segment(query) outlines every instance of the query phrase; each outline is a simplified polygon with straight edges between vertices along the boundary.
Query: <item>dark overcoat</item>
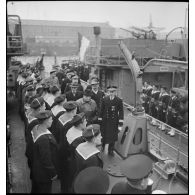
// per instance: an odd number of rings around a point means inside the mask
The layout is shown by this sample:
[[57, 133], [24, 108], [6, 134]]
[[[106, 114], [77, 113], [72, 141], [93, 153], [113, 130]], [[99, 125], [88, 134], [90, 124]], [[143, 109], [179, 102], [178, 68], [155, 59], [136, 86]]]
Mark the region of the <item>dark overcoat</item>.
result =
[[57, 144], [52, 134], [45, 134], [43, 135], [42, 135], [35, 141], [33, 149], [33, 180], [35, 180], [37, 182], [47, 182], [51, 181], [52, 178], [57, 175], [58, 166], [57, 149]]
[[122, 99], [118, 98], [120, 97], [115, 96], [113, 100], [110, 100], [110, 97], [106, 96], [108, 97], [103, 98], [101, 107], [100, 116], [102, 119], [101, 129], [101, 133], [103, 140], [104, 143], [111, 143], [117, 141], [118, 137], [118, 130], [119, 120], [123, 120], [124, 118], [123, 104]]
[[75, 97], [72, 92], [73, 91], [69, 91], [66, 93], [66, 97], [67, 101], [75, 101], [83, 97], [83, 92], [81, 91], [77, 91], [75, 95]]
[[101, 106], [102, 100], [104, 96], [104, 92], [103, 92], [100, 90], [98, 90], [97, 94], [92, 91], [92, 95], [91, 98], [96, 102], [97, 106], [98, 114], [100, 112], [101, 108]]

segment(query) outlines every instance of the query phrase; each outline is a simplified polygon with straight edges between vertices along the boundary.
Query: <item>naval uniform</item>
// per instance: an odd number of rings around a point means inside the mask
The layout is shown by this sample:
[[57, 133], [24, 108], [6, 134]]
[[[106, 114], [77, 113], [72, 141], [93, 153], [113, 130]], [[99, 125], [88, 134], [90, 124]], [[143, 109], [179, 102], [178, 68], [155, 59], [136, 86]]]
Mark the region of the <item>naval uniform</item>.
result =
[[102, 99], [103, 99], [105, 95], [104, 92], [103, 92], [100, 90], [99, 90], [96, 92], [92, 90], [92, 94], [91, 98], [95, 101], [97, 105], [98, 115], [99, 115], [101, 108]]
[[[65, 88], [64, 93], [66, 93], [70, 91], [71, 91], [71, 83], [67, 83], [67, 84]], [[79, 91], [83, 92], [83, 88], [81, 84], [78, 84], [77, 92], [78, 91]]]
[[67, 84], [72, 82], [71, 79], [67, 78], [66, 78], [62, 81], [61, 88], [61, 94], [64, 94], [65, 93], [65, 89]]
[[58, 152], [59, 166], [60, 173], [59, 176], [61, 184], [61, 192], [68, 192], [69, 184], [69, 177], [70, 173], [69, 166], [69, 162], [70, 152], [67, 146], [68, 145], [67, 141], [66, 136], [65, 136], [67, 132], [73, 125], [73, 123], [71, 123], [72, 118], [67, 118], [63, 116], [67, 114], [65, 112], [64, 114], [60, 116], [55, 127], [58, 128], [59, 138], [59, 148]]
[[159, 97], [160, 91], [152, 91], [151, 96], [151, 98], [149, 106], [149, 115], [150, 115], [155, 118], [157, 118], [157, 108], [156, 110], [157, 106], [157, 105]]
[[75, 95], [74, 93], [73, 95], [72, 91], [73, 90], [66, 92], [66, 97], [67, 101], [76, 101], [81, 98], [83, 97], [83, 92], [81, 91], [76, 91]]
[[54, 137], [53, 136], [48, 129], [46, 132], [40, 134], [35, 138], [33, 139], [34, 143], [33, 152], [34, 157], [33, 160], [33, 176], [32, 193], [51, 193], [52, 182], [52, 178], [54, 178], [57, 174], [57, 169], [58, 165], [57, 158], [57, 144]]
[[114, 143], [118, 140], [118, 126], [120, 121], [123, 121], [124, 118], [123, 105], [122, 99], [116, 96], [111, 100], [109, 96], [103, 98], [102, 103], [100, 114], [101, 119], [102, 118], [101, 130], [102, 140], [102, 144], [104, 145], [108, 143], [109, 145], [109, 151], [113, 151], [114, 147]]
[[89, 142], [85, 142], [80, 144], [79, 144], [76, 149], [75, 153], [76, 169], [75, 176], [81, 171], [86, 168], [88, 167], [95, 166], [103, 168], [103, 162], [100, 157], [99, 154], [100, 152], [94, 144]]
[[167, 115], [167, 124], [168, 124], [173, 127], [177, 128], [177, 123], [176, 125], [177, 119], [177, 117], [179, 113], [180, 102], [177, 96], [174, 96], [170, 98], [168, 106]]
[[166, 114], [169, 100], [170, 96], [166, 93], [161, 93], [159, 94], [158, 109], [158, 115], [157, 113], [158, 120], [163, 121], [161, 122], [166, 122]]

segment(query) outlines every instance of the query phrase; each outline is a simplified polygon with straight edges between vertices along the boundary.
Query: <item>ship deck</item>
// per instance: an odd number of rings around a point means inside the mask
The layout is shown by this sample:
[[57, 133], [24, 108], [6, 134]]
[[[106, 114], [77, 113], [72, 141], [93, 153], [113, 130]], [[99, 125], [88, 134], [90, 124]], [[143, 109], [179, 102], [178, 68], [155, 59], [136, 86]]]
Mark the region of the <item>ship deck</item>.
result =
[[[10, 148], [11, 152], [11, 157], [7, 160], [11, 163], [12, 183], [12, 189], [11, 193], [30, 193], [31, 187], [31, 182], [29, 176], [29, 169], [27, 164], [27, 160], [25, 154], [25, 144], [24, 129], [24, 125], [20, 118], [18, 114], [17, 107], [8, 113], [11, 129], [11, 141], [12, 143]], [[110, 185], [107, 193], [109, 194], [114, 184], [120, 181], [125, 181], [125, 177], [120, 173], [120, 169], [119, 167], [120, 163], [123, 159], [115, 152], [115, 156], [111, 157], [107, 155], [107, 145], [104, 152], [101, 155], [104, 162], [104, 169], [109, 173]], [[151, 177], [154, 181], [153, 190], [158, 184], [158, 188], [167, 192], [169, 191], [170, 180], [166, 180], [162, 178], [159, 180], [160, 176], [155, 171]], [[180, 181], [174, 179], [171, 185], [171, 193], [188, 193], [188, 188]], [[52, 193], [60, 193], [60, 184], [58, 179], [53, 184]], [[175, 139], [165, 134], [164, 133], [164, 138], [169, 140], [170, 142]], [[185, 145], [183, 150], [187, 149]], [[14, 104], [17, 105], [17, 103]]]

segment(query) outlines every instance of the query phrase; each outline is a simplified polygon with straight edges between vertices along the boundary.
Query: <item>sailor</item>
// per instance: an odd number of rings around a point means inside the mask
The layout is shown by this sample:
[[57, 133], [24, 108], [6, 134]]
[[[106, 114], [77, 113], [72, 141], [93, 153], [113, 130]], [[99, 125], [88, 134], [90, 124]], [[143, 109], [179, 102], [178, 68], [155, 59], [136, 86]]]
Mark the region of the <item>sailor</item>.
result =
[[91, 80], [92, 94], [91, 98], [96, 102], [98, 110], [98, 116], [100, 113], [101, 107], [101, 103], [104, 96], [105, 96], [104, 92], [100, 90], [99, 86], [99, 82], [97, 78], [95, 78]]
[[158, 100], [160, 92], [158, 89], [158, 86], [157, 85], [153, 85], [153, 89], [151, 93], [151, 98], [149, 106], [149, 113], [151, 116], [156, 118], [157, 116], [157, 108], [156, 110], [157, 106]]
[[68, 144], [67, 147], [68, 148], [70, 152], [69, 167], [70, 173], [69, 184], [69, 188], [70, 188], [76, 171], [76, 167], [75, 152], [78, 145], [84, 142], [86, 142], [85, 138], [83, 137], [82, 133], [86, 127], [86, 120], [85, 115], [84, 113], [80, 113], [76, 115], [75, 115], [72, 120], [71, 122], [74, 124], [73, 127], [70, 128], [67, 133], [66, 136]]
[[71, 119], [72, 120], [74, 115], [76, 115], [77, 109], [77, 107], [76, 102], [72, 101], [70, 101], [65, 103], [64, 103], [63, 107], [65, 108], [66, 112], [60, 116], [57, 122], [56, 123], [56, 130], [59, 130], [56, 133], [57, 140], [59, 140], [59, 147], [58, 156], [60, 164], [59, 163], [60, 169], [60, 176], [59, 174], [61, 185], [61, 193], [68, 192], [68, 188], [69, 172], [69, 160], [70, 152], [67, 148], [68, 142], [67, 144], [66, 134], [69, 129], [73, 126], [73, 123], [71, 123]]
[[72, 81], [71, 80], [71, 76], [75, 75], [74, 74], [74, 71], [69, 69], [69, 71], [68, 69], [66, 73], [66, 77], [63, 81], [62, 79], [61, 89], [61, 93], [64, 94], [67, 83], [71, 83]]
[[80, 112], [84, 112], [87, 120], [87, 121], [88, 126], [89, 124], [93, 124], [98, 122], [97, 107], [96, 102], [93, 100], [91, 98], [92, 95], [91, 90], [86, 89], [84, 92], [83, 97], [81, 98], [76, 101], [78, 105], [78, 111]]
[[79, 85], [75, 83], [73, 83], [70, 85], [71, 89], [70, 91], [66, 92], [67, 101], [76, 101], [81, 98], [83, 97], [83, 92], [78, 90], [78, 87]]
[[62, 95], [61, 95], [55, 98], [54, 101], [54, 102], [51, 108], [52, 113], [53, 117], [53, 121], [51, 126], [49, 130], [51, 131], [55, 138], [58, 144], [59, 142], [59, 136], [57, 136], [58, 129], [56, 125], [57, 122], [60, 116], [66, 112], [64, 107], [63, 106], [66, 101], [66, 98], [64, 94]]
[[80, 144], [76, 147], [75, 156], [76, 165], [75, 176], [81, 171], [86, 168], [88, 167], [95, 166], [103, 168], [103, 162], [100, 155], [100, 150], [97, 148], [101, 143], [100, 126], [97, 124], [93, 124], [88, 126], [87, 127], [82, 133], [82, 135], [85, 139], [87, 141]]
[[36, 127], [37, 123], [37, 119], [36, 117], [37, 113], [38, 113], [45, 110], [45, 106], [44, 101], [42, 97], [38, 98], [36, 98], [31, 102], [30, 107], [30, 108], [26, 114], [27, 120], [27, 125], [25, 133], [26, 137], [26, 149], [25, 153], [28, 159], [28, 164], [30, 168], [32, 164], [33, 152], [33, 146], [32, 148], [33, 142], [31, 132], [35, 125]]
[[57, 179], [58, 162], [57, 155], [57, 144], [55, 139], [51, 133], [48, 129], [51, 126], [52, 122], [52, 115], [51, 111], [46, 110], [46, 111], [39, 112], [36, 116], [36, 117], [39, 121], [39, 125], [38, 125], [33, 129], [32, 133], [34, 145], [33, 146], [33, 172], [32, 193], [51, 193], [52, 185], [52, 181], [56, 179]]
[[158, 119], [163, 122], [166, 122], [166, 115], [169, 99], [169, 95], [166, 91], [167, 88], [163, 86], [162, 88], [161, 86], [161, 91], [159, 95], [158, 108]]
[[147, 184], [148, 186], [148, 178], [152, 170], [152, 160], [147, 156], [143, 154], [137, 154], [129, 157], [120, 164], [121, 172], [126, 178], [127, 180], [126, 182], [122, 182], [116, 183], [113, 187], [111, 191], [111, 194], [146, 194]]
[[50, 108], [49, 104], [47, 102], [48, 97], [49, 98], [51, 94], [50, 91], [50, 86], [46, 83], [42, 83], [43, 89], [41, 96], [41, 98], [42, 96], [45, 102], [46, 109], [49, 110]]
[[[180, 102], [178, 97], [177, 96], [176, 92], [172, 89], [170, 92], [170, 99], [168, 104], [167, 115], [167, 119], [166, 123], [175, 128], [177, 128], [177, 123], [176, 125], [178, 114], [179, 116], [180, 106]], [[174, 136], [175, 134], [175, 130], [173, 128], [167, 133], [171, 136]]]
[[150, 102], [152, 89], [153, 89], [151, 85], [150, 86], [148, 82], [144, 82], [144, 87], [145, 97], [144, 101], [145, 100], [144, 104], [145, 112], [148, 113], [149, 113], [149, 104]]
[[70, 91], [71, 89], [71, 85], [73, 84], [77, 84], [78, 85], [77, 90], [83, 92], [83, 88], [81, 84], [79, 84], [79, 77], [76, 75], [72, 75], [71, 78], [71, 83], [67, 83], [64, 93], [66, 93]]
[[60, 91], [58, 87], [54, 85], [55, 86], [51, 86], [49, 92], [50, 90], [50, 95], [48, 97], [46, 101], [49, 106], [49, 108], [50, 110], [53, 103], [54, 103], [54, 99], [58, 96], [60, 95]]
[[100, 114], [99, 121], [103, 121], [101, 123], [102, 146], [102, 149], [104, 152], [105, 144], [109, 144], [108, 150], [108, 154], [112, 156], [114, 155], [114, 151], [113, 153], [115, 141], [117, 141], [118, 137], [118, 127], [121, 127], [123, 124], [124, 115], [123, 106], [123, 100], [116, 96], [116, 92], [117, 88], [116, 86], [109, 86], [108, 88], [107, 86], [108, 93], [109, 95], [103, 98], [101, 108]]
[[74, 193], [79, 194], [106, 194], [108, 190], [109, 186], [109, 177], [106, 171], [98, 167], [88, 167], [80, 172], [76, 178], [73, 185], [74, 187]]

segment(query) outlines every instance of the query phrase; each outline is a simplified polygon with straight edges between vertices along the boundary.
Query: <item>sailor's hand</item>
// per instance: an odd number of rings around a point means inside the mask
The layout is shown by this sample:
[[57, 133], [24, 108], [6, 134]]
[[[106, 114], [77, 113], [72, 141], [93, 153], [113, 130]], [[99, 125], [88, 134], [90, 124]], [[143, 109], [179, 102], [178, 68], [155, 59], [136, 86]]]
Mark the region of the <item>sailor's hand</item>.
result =
[[57, 179], [58, 176], [57, 175], [52, 178], [51, 179], [52, 181]]

